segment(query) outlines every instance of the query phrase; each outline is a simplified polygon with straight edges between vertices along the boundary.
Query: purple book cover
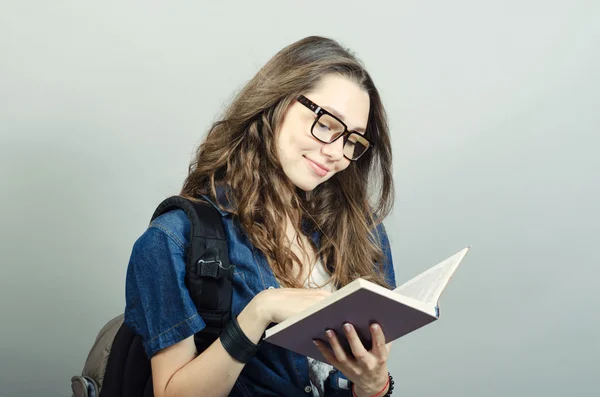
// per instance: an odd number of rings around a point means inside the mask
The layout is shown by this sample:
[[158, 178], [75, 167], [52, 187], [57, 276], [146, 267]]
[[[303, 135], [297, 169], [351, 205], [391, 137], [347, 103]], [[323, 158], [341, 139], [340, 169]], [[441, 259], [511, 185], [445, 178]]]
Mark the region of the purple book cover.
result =
[[[371, 340], [369, 328], [370, 324], [376, 322], [380, 324], [386, 337], [386, 342], [390, 342], [438, 319], [434, 314], [425, 312], [366, 288], [362, 287], [357, 290], [300, 320], [280, 330], [272, 335], [268, 335], [265, 341], [288, 349], [301, 354], [323, 361], [325, 360], [313, 343], [313, 339], [327, 340], [325, 333], [326, 329], [333, 329], [340, 337], [339, 339], [346, 349], [349, 349], [343, 330], [343, 325], [347, 322], [353, 324], [367, 349], [371, 349]], [[394, 294], [400, 299], [404, 299], [395, 292], [386, 290], [386, 294]], [[432, 309], [435, 314], [435, 308]]]

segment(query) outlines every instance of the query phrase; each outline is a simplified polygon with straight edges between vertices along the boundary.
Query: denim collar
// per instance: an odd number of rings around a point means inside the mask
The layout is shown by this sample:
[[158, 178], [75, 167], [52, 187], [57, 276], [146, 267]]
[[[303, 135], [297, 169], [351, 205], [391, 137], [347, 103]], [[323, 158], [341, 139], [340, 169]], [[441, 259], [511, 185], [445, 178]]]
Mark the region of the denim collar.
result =
[[[202, 199], [203, 198], [213, 205], [218, 212], [224, 217], [230, 215], [231, 215], [231, 211], [232, 207], [227, 197], [227, 191], [226, 187], [220, 186], [215, 186], [216, 194], [216, 200], [214, 200], [208, 195], [202, 195]], [[217, 203], [221, 205], [225, 210], [222, 209]]]

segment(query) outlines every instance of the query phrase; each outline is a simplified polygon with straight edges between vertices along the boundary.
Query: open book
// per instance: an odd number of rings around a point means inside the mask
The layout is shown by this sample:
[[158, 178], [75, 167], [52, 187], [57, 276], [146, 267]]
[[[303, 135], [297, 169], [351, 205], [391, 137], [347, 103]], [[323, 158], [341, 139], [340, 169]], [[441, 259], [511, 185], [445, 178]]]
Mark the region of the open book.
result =
[[325, 360], [313, 343], [313, 339], [327, 340], [324, 332], [328, 329], [335, 330], [342, 345], [349, 349], [343, 330], [343, 323], [352, 323], [366, 348], [371, 349], [370, 324], [375, 322], [380, 325], [386, 337], [386, 342], [390, 342], [438, 319], [439, 315], [438, 301], [443, 291], [460, 263], [470, 248], [468, 247], [427, 270], [394, 290], [388, 289], [363, 279], [357, 279], [300, 313], [266, 330], [264, 341], [271, 343], [319, 360]]

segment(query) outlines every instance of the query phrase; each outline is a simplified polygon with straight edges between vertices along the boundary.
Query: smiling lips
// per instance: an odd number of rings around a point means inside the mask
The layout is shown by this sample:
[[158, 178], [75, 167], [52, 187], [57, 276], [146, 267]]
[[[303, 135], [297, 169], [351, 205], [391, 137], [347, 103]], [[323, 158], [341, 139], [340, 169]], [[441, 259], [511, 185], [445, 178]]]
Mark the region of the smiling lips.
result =
[[305, 157], [308, 162], [317, 175], [318, 175], [322, 177], [326, 175], [330, 170], [321, 164], [309, 159]]

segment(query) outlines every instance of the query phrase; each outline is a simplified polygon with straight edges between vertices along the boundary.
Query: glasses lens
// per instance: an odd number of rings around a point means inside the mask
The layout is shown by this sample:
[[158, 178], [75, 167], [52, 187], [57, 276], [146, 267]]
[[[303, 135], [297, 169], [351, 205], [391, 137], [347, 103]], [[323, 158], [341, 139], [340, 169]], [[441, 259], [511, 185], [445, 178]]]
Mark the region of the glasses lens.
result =
[[345, 130], [344, 125], [334, 118], [324, 113], [317, 121], [312, 130], [314, 136], [318, 139], [326, 143], [328, 143], [334, 140], [340, 136]]
[[344, 155], [350, 159], [355, 160], [362, 156], [366, 152], [370, 145], [368, 141], [364, 137], [357, 133], [351, 133], [348, 137], [345, 143], [344, 148]]

